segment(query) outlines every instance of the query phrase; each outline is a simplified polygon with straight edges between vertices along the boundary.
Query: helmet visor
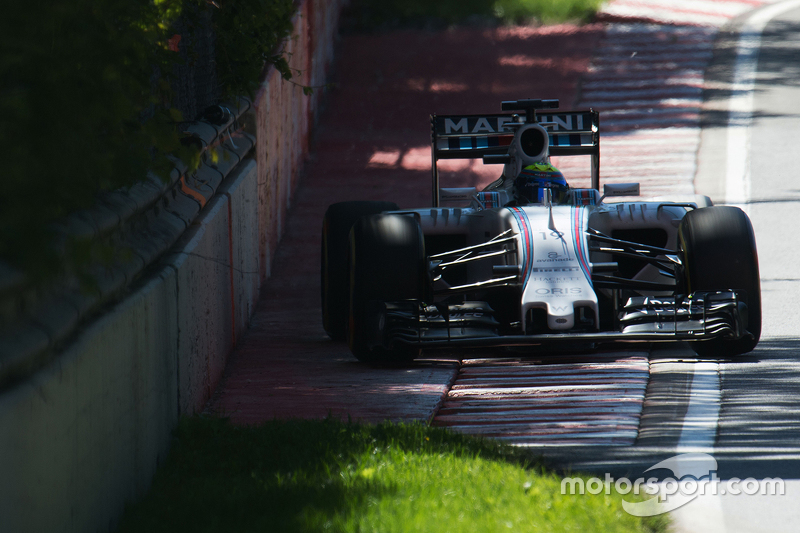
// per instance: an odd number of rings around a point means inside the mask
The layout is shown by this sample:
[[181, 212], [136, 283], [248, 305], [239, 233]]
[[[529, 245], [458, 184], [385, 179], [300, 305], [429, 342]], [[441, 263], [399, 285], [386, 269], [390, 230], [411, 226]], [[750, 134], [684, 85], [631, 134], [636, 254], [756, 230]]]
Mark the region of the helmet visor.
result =
[[545, 189], [550, 189], [553, 203], [563, 203], [567, 200], [568, 188], [566, 181], [560, 172], [536, 172], [524, 171], [515, 182], [517, 193], [520, 199], [525, 199], [529, 203], [540, 203], [544, 202], [545, 196]]

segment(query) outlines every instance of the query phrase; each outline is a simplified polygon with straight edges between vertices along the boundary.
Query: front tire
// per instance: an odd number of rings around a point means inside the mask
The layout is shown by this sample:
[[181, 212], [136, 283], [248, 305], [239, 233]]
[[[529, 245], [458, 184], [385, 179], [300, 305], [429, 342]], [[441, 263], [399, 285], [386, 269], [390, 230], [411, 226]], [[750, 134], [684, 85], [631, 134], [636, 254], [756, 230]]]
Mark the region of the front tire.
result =
[[379, 214], [360, 219], [353, 227], [350, 237], [350, 305], [348, 336], [349, 347], [356, 358], [363, 362], [374, 363], [398, 363], [412, 360], [419, 350], [400, 344], [392, 345], [385, 336], [384, 302], [413, 301], [417, 302], [425, 300], [430, 284], [428, 280], [423, 236], [419, 223], [412, 215]]
[[734, 340], [720, 338], [693, 342], [692, 346], [699, 355], [717, 357], [733, 356], [753, 351], [761, 335], [761, 304], [760, 281], [756, 244], [752, 224], [747, 216], [741, 209], [730, 206], [713, 206], [688, 212], [682, 220], [679, 229], [679, 241], [684, 254], [684, 278], [687, 292], [729, 290], [744, 291], [743, 300], [747, 307], [747, 322], [745, 326], [750, 335]]
[[349, 306], [349, 281], [348, 258], [349, 235], [352, 227], [361, 217], [398, 209], [397, 204], [391, 202], [371, 201], [349, 201], [332, 204], [327, 210], [323, 220], [321, 252], [321, 301], [323, 326], [327, 334], [334, 340], [344, 341], [347, 335]]

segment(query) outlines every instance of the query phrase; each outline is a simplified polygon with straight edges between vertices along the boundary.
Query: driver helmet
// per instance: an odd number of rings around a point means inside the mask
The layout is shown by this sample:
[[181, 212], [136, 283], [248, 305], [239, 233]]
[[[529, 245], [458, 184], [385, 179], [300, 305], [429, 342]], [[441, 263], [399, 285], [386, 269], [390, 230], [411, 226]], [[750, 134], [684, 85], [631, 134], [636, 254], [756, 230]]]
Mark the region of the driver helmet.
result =
[[548, 163], [541, 162], [529, 165], [523, 168], [519, 175], [515, 180], [515, 185], [518, 199], [523, 199], [530, 203], [543, 203], [544, 199], [544, 189], [550, 189], [552, 193], [552, 203], [562, 203], [566, 201], [569, 188], [567, 183], [562, 173], [555, 167]]

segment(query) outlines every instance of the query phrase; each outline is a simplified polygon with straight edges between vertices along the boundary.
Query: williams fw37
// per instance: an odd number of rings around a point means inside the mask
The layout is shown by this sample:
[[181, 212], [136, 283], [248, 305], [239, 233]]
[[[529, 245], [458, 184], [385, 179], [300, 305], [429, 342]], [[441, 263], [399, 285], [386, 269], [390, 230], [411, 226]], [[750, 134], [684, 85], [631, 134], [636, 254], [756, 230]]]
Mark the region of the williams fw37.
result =
[[[594, 111], [559, 111], [557, 100], [521, 100], [501, 103], [503, 114], [431, 116], [433, 205], [405, 210], [390, 202], [354, 201], [331, 205], [324, 218], [322, 240], [322, 303], [324, 328], [333, 339], [346, 340], [357, 359], [369, 362], [393, 362], [414, 358], [420, 350], [463, 347], [530, 347], [572, 342], [591, 346], [614, 342], [689, 342], [700, 355], [726, 357], [750, 352], [759, 340], [761, 325], [760, 283], [754, 234], [747, 214], [733, 206], [713, 206], [707, 197], [638, 200], [638, 183], [600, 185], [600, 147], [599, 114]], [[439, 160], [473, 158], [504, 166], [501, 177], [484, 189], [439, 187]], [[591, 157], [592, 188], [571, 188], [560, 171], [550, 163], [550, 155]]]

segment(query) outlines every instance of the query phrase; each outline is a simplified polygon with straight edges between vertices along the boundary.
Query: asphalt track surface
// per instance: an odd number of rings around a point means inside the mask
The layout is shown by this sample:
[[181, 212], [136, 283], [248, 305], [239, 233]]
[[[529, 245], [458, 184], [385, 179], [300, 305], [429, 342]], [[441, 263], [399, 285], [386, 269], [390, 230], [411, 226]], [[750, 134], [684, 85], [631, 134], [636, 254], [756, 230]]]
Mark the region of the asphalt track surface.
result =
[[[751, 80], [750, 120], [738, 110], [730, 114], [725, 131], [716, 124], [713, 113], [709, 114], [704, 136], [711, 147], [717, 142], [736, 143], [736, 128], [747, 127], [745, 142], [749, 145], [741, 179], [731, 179], [738, 160], [736, 150], [728, 150], [726, 170], [701, 165], [697, 187], [723, 180], [727, 182], [726, 196], [746, 210], [752, 219], [759, 249], [764, 317], [762, 339], [758, 347], [746, 357], [719, 362], [721, 397], [717, 435], [711, 452], [719, 462], [719, 477], [726, 480], [780, 478], [786, 482], [783, 496], [746, 496], [729, 494], [700, 498], [674, 514], [685, 531], [733, 532], [797, 531], [800, 526], [800, 510], [797, 505], [800, 482], [800, 338], [792, 306], [800, 297], [800, 278], [797, 273], [799, 224], [796, 219], [800, 190], [797, 174], [797, 152], [793, 145], [800, 134], [800, 112], [797, 62], [800, 52], [800, 2], [777, 2], [769, 14], [765, 9], [741, 22], [745, 32], [760, 15], [765, 23], [756, 67]], [[726, 95], [711, 93], [708, 104], [711, 108]], [[710, 77], [715, 81], [724, 80], [723, 72], [713, 72]], [[735, 97], [727, 99], [729, 110], [736, 108]], [[740, 89], [749, 81], [745, 79], [738, 83]], [[701, 159], [707, 155], [701, 149]]]
[[[596, 107], [603, 113], [603, 179], [625, 181], [637, 175], [649, 194], [703, 192], [719, 200], [727, 195], [718, 155], [725, 152], [731, 65], [736, 31], [746, 17], [732, 18], [763, 2], [697, 2], [699, 6], [737, 4], [711, 26], [681, 24], [672, 9], [668, 26], [615, 21], [587, 26], [505, 30], [462, 29], [439, 33], [406, 31], [380, 35], [344, 37], [340, 47], [337, 88], [331, 94], [318, 131], [315, 152], [292, 210], [285, 236], [250, 330], [230, 359], [224, 382], [209, 408], [244, 424], [275, 418], [338, 416], [366, 420], [430, 420], [435, 412], [440, 422], [458, 413], [439, 403], [445, 393], [458, 391], [457, 370], [481, 365], [480, 354], [438, 354], [407, 368], [370, 368], [355, 362], [344, 345], [327, 340], [319, 322], [319, 223], [328, 204], [347, 199], [391, 199], [403, 206], [428, 205], [430, 192], [428, 113], [495, 111], [498, 101], [523, 97], [559, 98], [570, 107]], [[765, 307], [765, 339], [752, 357], [734, 361], [702, 362], [681, 346], [650, 352], [646, 397], [639, 408], [636, 446], [579, 447], [555, 444], [548, 453], [555, 463], [634, 477], [658, 461], [681, 451], [713, 452], [722, 478], [779, 476], [789, 480], [800, 478], [797, 342], [790, 301], [797, 298], [796, 247], [786, 246], [797, 234], [790, 221], [799, 190], [787, 176], [798, 126], [796, 113], [787, 115], [787, 102], [797, 102], [792, 61], [799, 13], [790, 13], [769, 24], [764, 35], [772, 39], [760, 58], [759, 81], [772, 84], [756, 90], [750, 198], [743, 204], [753, 218], [760, 249]], [[778, 498], [729, 497], [697, 500], [674, 514], [678, 531], [795, 531], [798, 518], [793, 512], [797, 483], [787, 481], [788, 495]], [[495, 177], [483, 168], [464, 165], [445, 171], [443, 182], [452, 185], [481, 185]], [[587, 170], [559, 162], [570, 180], [579, 186]], [[630, 424], [617, 424], [612, 444], [628, 444]], [[687, 429], [687, 420], [708, 418], [710, 408], [715, 423]], [[610, 409], [625, 416], [627, 406], [611, 402]], [[617, 360], [635, 361], [638, 354], [628, 353]], [[727, 20], [733, 30], [716, 31]], [[637, 2], [613, 2], [615, 9]]]

